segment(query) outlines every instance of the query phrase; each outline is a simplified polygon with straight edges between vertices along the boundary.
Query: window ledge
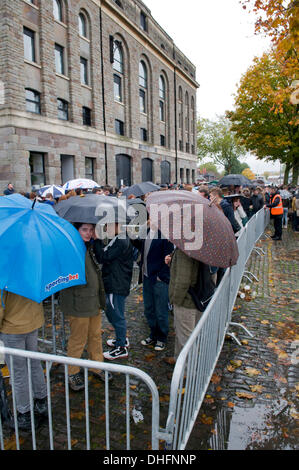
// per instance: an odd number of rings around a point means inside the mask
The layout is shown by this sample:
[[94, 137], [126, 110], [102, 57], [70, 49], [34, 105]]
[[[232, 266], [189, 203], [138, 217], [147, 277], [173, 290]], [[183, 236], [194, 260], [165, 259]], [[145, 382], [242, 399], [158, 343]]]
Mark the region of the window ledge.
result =
[[27, 4], [28, 5], [29, 5], [33, 8], [37, 10], [39, 10], [39, 7], [36, 5], [27, 0], [23, 0], [23, 2]]
[[70, 81], [70, 78], [62, 74], [60, 74], [56, 72], [55, 75], [60, 78], [64, 79], [68, 81]]
[[33, 66], [40, 69], [42, 68], [41, 65], [38, 64], [34, 62], [30, 61], [26, 59], [24, 59], [24, 63], [28, 64], [29, 65]]
[[88, 85], [81, 83], [81, 86], [91, 91], [92, 91], [92, 87], [91, 87]]
[[90, 44], [91, 42], [91, 40], [79, 34], [78, 33], [79, 38], [84, 40], [88, 43]]
[[54, 18], [54, 22], [60, 25], [61, 26], [63, 26], [66, 30], [68, 26], [66, 26], [68, 25]]
[[124, 107], [125, 107], [125, 104], [122, 102], [118, 100], [114, 99], [114, 101], [115, 103]]

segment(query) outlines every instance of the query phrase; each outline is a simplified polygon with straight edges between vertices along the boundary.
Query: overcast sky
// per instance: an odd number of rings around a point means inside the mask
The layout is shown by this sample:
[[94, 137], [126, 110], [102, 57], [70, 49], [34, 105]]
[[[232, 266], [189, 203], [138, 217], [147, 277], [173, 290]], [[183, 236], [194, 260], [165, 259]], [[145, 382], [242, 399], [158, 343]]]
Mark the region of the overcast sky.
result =
[[[218, 115], [223, 115], [225, 111], [234, 109], [234, 95], [241, 77], [252, 63], [254, 57], [259, 56], [267, 49], [270, 43], [268, 39], [254, 35], [254, 17], [249, 15], [248, 11], [243, 9], [238, 0], [143, 0], [151, 11], [153, 17], [169, 35], [175, 43], [196, 67], [197, 71], [197, 80], [200, 85], [197, 95], [197, 110], [200, 117], [214, 119]], [[268, 164], [249, 157], [246, 161], [254, 172], [259, 172], [279, 170], [279, 164]]]

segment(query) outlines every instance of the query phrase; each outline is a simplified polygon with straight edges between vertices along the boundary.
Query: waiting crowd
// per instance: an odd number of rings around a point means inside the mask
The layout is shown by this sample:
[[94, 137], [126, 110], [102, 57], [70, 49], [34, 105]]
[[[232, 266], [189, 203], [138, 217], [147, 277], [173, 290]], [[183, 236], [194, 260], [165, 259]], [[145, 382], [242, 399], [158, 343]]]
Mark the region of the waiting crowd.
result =
[[[134, 262], [138, 263], [143, 291], [144, 313], [149, 329], [148, 338], [139, 338], [144, 348], [151, 347], [158, 353], [166, 348], [169, 331], [169, 310], [174, 310], [175, 348], [173, 356], [164, 358], [169, 364], [174, 364], [179, 354], [202, 314], [195, 302], [190, 290], [198, 281], [199, 271], [204, 278], [204, 301], [210, 299], [225, 273], [225, 268], [204, 265], [177, 248], [152, 225], [148, 215], [146, 237], [131, 239], [127, 234], [123, 236], [123, 227], [120, 223], [108, 224], [106, 240], [99, 239], [93, 223], [73, 223], [87, 247], [85, 265], [87, 284], [60, 290], [59, 297], [60, 310], [69, 318], [70, 330], [67, 353], [69, 357], [80, 358], [87, 344], [88, 358], [100, 362], [117, 360], [128, 357], [130, 345], [126, 323], [125, 304], [130, 292]], [[206, 184], [194, 185], [184, 184], [160, 185], [160, 190], [181, 190], [195, 192], [215, 205], [228, 219], [236, 238], [251, 217], [264, 207], [269, 208], [274, 222], [275, 233], [272, 237], [275, 242], [282, 239], [283, 229], [291, 218], [293, 230], [299, 234], [299, 188], [256, 187], [252, 189], [239, 186], [220, 187]], [[6, 347], [37, 351], [38, 331], [44, 323], [43, 305], [4, 290], [1, 294], [0, 315], [0, 337]], [[24, 359], [15, 357], [14, 368], [18, 424], [21, 429], [31, 429], [29, 389], [24, 380]], [[36, 414], [47, 415], [47, 393], [43, 370], [39, 361], [34, 361], [32, 372]], [[87, 190], [77, 189], [55, 198], [51, 192], [39, 198], [40, 202], [54, 206], [63, 200], [68, 200], [73, 197], [86, 197]], [[69, 387], [76, 392], [84, 389], [84, 379], [78, 366], [69, 366]], [[102, 311], [115, 329], [115, 338], [107, 341], [108, 350], [104, 352], [102, 342]], [[125, 188], [94, 187], [90, 192], [111, 197], [120, 197]], [[90, 370], [92, 374], [101, 380], [112, 379], [111, 375], [98, 370]], [[4, 193], [9, 196], [16, 191], [10, 183]], [[25, 198], [36, 200], [37, 193], [22, 193]], [[147, 193], [140, 197], [146, 201]], [[133, 193], [128, 199], [134, 198]]]

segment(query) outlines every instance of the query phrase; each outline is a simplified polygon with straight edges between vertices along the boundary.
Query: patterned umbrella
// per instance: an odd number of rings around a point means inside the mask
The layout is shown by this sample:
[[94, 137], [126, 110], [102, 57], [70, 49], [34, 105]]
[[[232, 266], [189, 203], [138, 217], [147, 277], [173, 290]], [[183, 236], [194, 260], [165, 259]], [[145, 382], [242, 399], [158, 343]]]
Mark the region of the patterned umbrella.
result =
[[208, 200], [195, 193], [187, 191], [162, 191], [164, 192], [154, 193], [149, 196], [146, 204], [149, 212], [152, 224], [160, 229], [163, 235], [187, 255], [208, 265], [225, 268], [235, 265], [239, 255], [237, 243], [230, 223], [221, 210], [220, 210]]
[[89, 179], [80, 178], [78, 179], [71, 180], [64, 184], [63, 187], [64, 190], [67, 191], [75, 189], [92, 189], [96, 187], [99, 187], [98, 183]]
[[38, 191], [38, 194], [42, 197], [46, 197], [46, 196], [49, 192], [55, 198], [59, 198], [63, 195], [65, 194], [65, 190], [60, 186], [54, 185], [50, 185], [42, 188]]

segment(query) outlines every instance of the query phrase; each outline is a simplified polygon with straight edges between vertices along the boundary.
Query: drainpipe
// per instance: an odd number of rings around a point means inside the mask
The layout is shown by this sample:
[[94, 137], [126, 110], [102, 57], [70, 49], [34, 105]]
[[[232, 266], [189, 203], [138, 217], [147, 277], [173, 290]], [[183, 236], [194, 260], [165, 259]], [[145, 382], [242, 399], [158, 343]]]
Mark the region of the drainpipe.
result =
[[102, 17], [102, 9], [103, 8], [99, 7], [100, 32], [101, 39], [100, 40], [100, 46], [101, 62], [102, 88], [102, 92], [103, 114], [103, 125], [105, 136], [104, 148], [105, 160], [105, 183], [107, 186], [108, 182], [108, 165], [107, 161], [108, 161], [107, 153], [106, 132], [106, 122], [105, 101], [105, 96], [104, 75], [104, 70], [103, 49], [103, 38]]
[[175, 122], [175, 169], [176, 181], [174, 182], [178, 183], [178, 139], [177, 120], [177, 90], [176, 71], [176, 67], [174, 67], [174, 94]]

